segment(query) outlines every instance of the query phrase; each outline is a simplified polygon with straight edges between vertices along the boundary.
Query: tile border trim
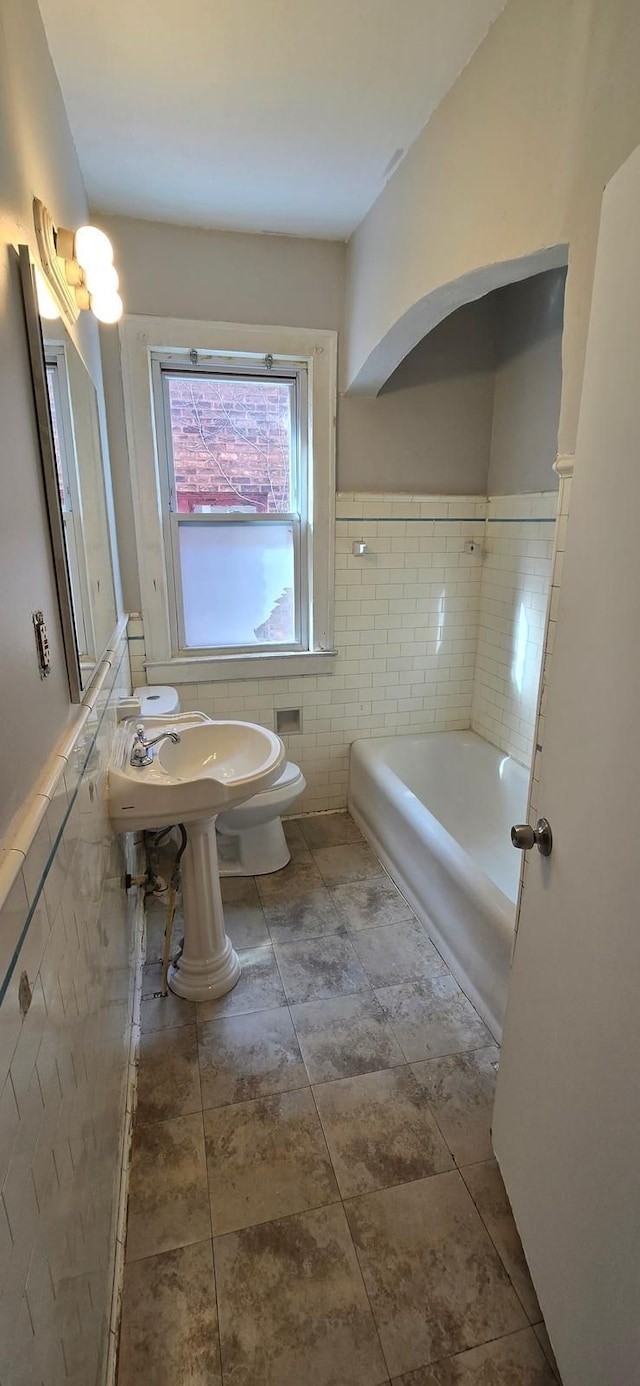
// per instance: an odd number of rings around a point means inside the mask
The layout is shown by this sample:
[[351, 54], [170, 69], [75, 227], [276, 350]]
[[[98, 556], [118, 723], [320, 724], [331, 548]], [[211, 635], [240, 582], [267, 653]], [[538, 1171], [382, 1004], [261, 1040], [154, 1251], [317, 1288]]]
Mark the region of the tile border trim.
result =
[[367, 515], [360, 516], [336, 516], [336, 523], [343, 523], [376, 522], [382, 524], [409, 523], [430, 524], [449, 523], [484, 523], [484, 517], [470, 515], [442, 517], [389, 516]]
[[[3, 866], [11, 861], [14, 869], [0, 871], [0, 910], [3, 908], [36, 835], [46, 808], [40, 801], [51, 799], [63, 774], [74, 746], [105, 684], [109, 671], [113, 669], [119, 645], [125, 635], [128, 617], [124, 614], [118, 621], [110, 638], [105, 657], [100, 662], [88, 687], [84, 692], [81, 703], [75, 706], [77, 711], [71, 725], [67, 727], [52, 750], [39, 775], [35, 784], [11, 821], [0, 844], [0, 856]], [[125, 651], [120, 651], [114, 675], [119, 669]], [[86, 764], [86, 757], [82, 767], [82, 774]], [[0, 991], [0, 1002], [5, 992]]]
[[[17, 962], [39, 902], [45, 882], [58, 849], [75, 803], [86, 767], [95, 745], [108, 705], [107, 699], [89, 743], [62, 821], [35, 890], [12, 955], [0, 984], [0, 1006], [4, 1000], [16, 967]], [[39, 806], [36, 805], [37, 818], [33, 815], [36, 826], [25, 851], [12, 851], [11, 855], [17, 859], [12, 873], [5, 872], [6, 880], [2, 881], [3, 891], [0, 897], [0, 911], [3, 906], [25, 861], [26, 856], [40, 821]], [[106, 661], [103, 669], [99, 674], [100, 684], [96, 691], [96, 697], [103, 689], [108, 671], [113, 669], [113, 682], [117, 676], [126, 653], [126, 644], [116, 664]], [[82, 729], [87, 715], [77, 718], [75, 725]], [[43, 796], [31, 794], [30, 803]], [[63, 759], [54, 754], [50, 759]], [[94, 689], [92, 683], [90, 690], [92, 696]], [[60, 774], [65, 770], [63, 764]]]

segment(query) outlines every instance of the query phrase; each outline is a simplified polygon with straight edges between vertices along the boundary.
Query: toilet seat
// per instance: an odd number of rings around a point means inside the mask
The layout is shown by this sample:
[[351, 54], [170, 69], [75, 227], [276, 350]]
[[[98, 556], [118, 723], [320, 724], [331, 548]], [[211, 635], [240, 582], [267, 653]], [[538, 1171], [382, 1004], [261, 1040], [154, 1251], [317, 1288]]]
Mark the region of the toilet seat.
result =
[[244, 808], [255, 806], [267, 807], [272, 804], [275, 808], [294, 794], [301, 793], [305, 786], [304, 777], [299, 767], [291, 762], [287, 762], [279, 778], [268, 788], [259, 792], [239, 807]]

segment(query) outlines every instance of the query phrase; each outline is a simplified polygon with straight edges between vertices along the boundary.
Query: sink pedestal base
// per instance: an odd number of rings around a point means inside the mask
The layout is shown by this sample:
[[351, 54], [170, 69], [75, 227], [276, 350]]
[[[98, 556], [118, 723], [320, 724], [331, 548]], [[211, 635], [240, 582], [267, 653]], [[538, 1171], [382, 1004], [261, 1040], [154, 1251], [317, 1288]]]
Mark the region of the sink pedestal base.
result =
[[188, 840], [182, 864], [182, 882], [184, 913], [184, 948], [178, 964], [169, 969], [169, 986], [174, 993], [187, 999], [199, 1001], [223, 996], [235, 986], [241, 974], [240, 962], [226, 934], [220, 886], [214, 817], [187, 825]]

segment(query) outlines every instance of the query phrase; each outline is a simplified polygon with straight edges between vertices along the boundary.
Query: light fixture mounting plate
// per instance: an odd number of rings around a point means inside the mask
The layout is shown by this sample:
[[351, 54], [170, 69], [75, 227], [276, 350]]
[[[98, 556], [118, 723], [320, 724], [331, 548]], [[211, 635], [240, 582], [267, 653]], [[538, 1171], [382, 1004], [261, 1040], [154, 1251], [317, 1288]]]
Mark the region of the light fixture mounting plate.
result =
[[56, 247], [56, 229], [48, 209], [38, 198], [34, 198], [33, 209], [35, 233], [43, 273], [63, 316], [70, 325], [74, 325], [80, 315], [80, 308], [76, 300], [75, 288], [67, 282], [65, 260], [58, 255]]

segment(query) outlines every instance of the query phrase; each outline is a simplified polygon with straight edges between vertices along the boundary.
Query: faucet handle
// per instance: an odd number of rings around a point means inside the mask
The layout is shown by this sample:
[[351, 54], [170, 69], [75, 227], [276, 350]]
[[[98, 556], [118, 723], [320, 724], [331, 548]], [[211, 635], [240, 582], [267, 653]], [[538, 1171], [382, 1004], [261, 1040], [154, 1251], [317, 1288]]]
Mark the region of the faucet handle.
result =
[[143, 740], [145, 735], [145, 729], [144, 725], [140, 723], [136, 726], [136, 730], [135, 735], [137, 739]]

